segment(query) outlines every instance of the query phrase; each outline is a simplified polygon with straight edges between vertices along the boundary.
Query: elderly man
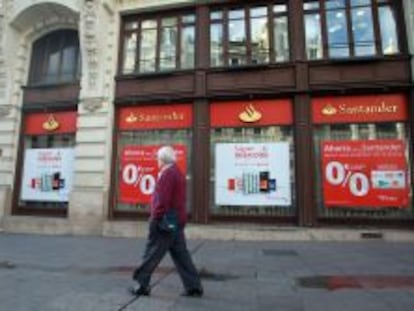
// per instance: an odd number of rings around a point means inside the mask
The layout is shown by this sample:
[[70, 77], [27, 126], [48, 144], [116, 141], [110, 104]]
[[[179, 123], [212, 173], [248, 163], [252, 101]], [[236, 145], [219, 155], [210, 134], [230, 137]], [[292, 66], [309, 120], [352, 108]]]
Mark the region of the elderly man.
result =
[[149, 232], [146, 247], [141, 265], [134, 271], [133, 279], [138, 283], [129, 290], [134, 295], [150, 295], [150, 280], [153, 272], [168, 250], [182, 281], [185, 290], [182, 296], [202, 297], [203, 291], [199, 275], [194, 265], [186, 245], [186, 241], [184, 233], [184, 229], [187, 219], [185, 204], [186, 200], [186, 183], [185, 178], [176, 165], [176, 159], [174, 149], [169, 146], [163, 146], [158, 150], [157, 155], [159, 174], [157, 183], [151, 201], [151, 214], [149, 222]]

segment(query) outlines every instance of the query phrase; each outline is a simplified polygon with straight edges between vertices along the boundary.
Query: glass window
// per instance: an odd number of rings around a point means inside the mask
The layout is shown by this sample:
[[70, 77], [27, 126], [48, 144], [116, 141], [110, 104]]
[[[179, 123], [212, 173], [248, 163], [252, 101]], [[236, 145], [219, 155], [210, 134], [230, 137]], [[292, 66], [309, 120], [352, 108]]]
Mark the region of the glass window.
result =
[[348, 32], [345, 14], [345, 10], [335, 10], [327, 12], [327, 24], [328, 42], [329, 56], [334, 58], [337, 57], [345, 57], [349, 56]]
[[[377, 1], [377, 6], [373, 6], [372, 0], [323, 0], [319, 1], [304, 1], [304, 8], [305, 14], [304, 18], [307, 54], [308, 59], [312, 60], [325, 57], [334, 58], [362, 57], [394, 54], [399, 52], [399, 46], [397, 29], [397, 19], [395, 15], [395, 6], [394, 2], [388, 1]], [[377, 14], [374, 10], [378, 9], [378, 19], [373, 17]], [[381, 42], [382, 50], [378, 50], [380, 46], [377, 42]], [[325, 51], [322, 49], [326, 47]]]
[[[374, 36], [373, 25], [372, 12], [370, 7], [361, 7], [357, 8], [353, 8], [351, 12], [352, 16], [352, 27], [355, 49], [355, 56], [364, 56], [375, 55], [376, 52], [375, 47], [375, 41]], [[361, 0], [357, 2], [362, 2]]]
[[79, 77], [80, 69], [78, 65], [80, 61], [79, 52], [79, 41], [77, 31], [69, 30], [60, 30], [51, 33], [37, 40], [33, 45], [31, 63], [29, 84], [52, 84], [76, 81]]
[[195, 56], [195, 27], [193, 26], [188, 26], [183, 28], [181, 39], [181, 68], [184, 69], [189, 69], [194, 68]]
[[267, 9], [266, 7], [259, 7], [257, 8], [252, 8], [250, 13], [251, 17], [250, 24], [251, 31], [251, 35], [252, 63], [255, 64], [265, 63], [269, 62], [269, 50], [270, 46], [269, 41], [268, 22]]
[[385, 55], [389, 55], [399, 53], [399, 44], [397, 32], [397, 28], [395, 15], [393, 9], [390, 5], [384, 6], [379, 6], [379, 17], [381, 37], [382, 47], [382, 53]]
[[173, 70], [176, 66], [177, 30], [177, 22], [176, 18], [167, 18], [162, 20], [161, 40], [160, 45], [160, 71], [165, 70]]
[[131, 33], [124, 36], [123, 59], [124, 60], [123, 65], [123, 73], [127, 74], [129, 73], [133, 73], [135, 70], [136, 50], [137, 46], [137, 34], [135, 33]]
[[[270, 217], [287, 217], [296, 215], [295, 190], [294, 156], [293, 139], [293, 132], [291, 126], [270, 126], [268, 127], [254, 127], [232, 128], [217, 128], [211, 129], [211, 143], [210, 148], [211, 152], [210, 189], [210, 211], [212, 215], [219, 216], [247, 216]], [[289, 143], [289, 156], [290, 174], [289, 178], [292, 198], [291, 205], [263, 205], [259, 204], [255, 205], [217, 205], [215, 192], [216, 186], [215, 174], [216, 166], [215, 153], [217, 144], [248, 143], [258, 144], [263, 143], [283, 143]], [[233, 180], [228, 180], [228, 187], [238, 188], [240, 189], [235, 191], [245, 191], [252, 195], [255, 193], [266, 190], [261, 190], [260, 181], [261, 176], [250, 171], [243, 175], [242, 173]], [[271, 177], [268, 172], [263, 172], [264, 178], [269, 180], [269, 187], [278, 187], [282, 187], [283, 181], [273, 180], [273, 186], [271, 186]]]
[[323, 52], [322, 37], [320, 21], [320, 13], [305, 13], [305, 29], [306, 45], [307, 59], [312, 60], [319, 59], [323, 57]]
[[[118, 146], [117, 167], [121, 168], [121, 158], [123, 150], [127, 146], [135, 146], [162, 145], [166, 144], [171, 145], [185, 145], [187, 152], [186, 162], [187, 172], [186, 178], [187, 192], [187, 208], [190, 209], [191, 205], [192, 182], [191, 163], [192, 158], [191, 147], [192, 132], [190, 129], [158, 130], [153, 129], [151, 130], [123, 131], [118, 134]], [[115, 174], [116, 187], [117, 191], [117, 196], [115, 208], [116, 211], [132, 211], [147, 215], [149, 212], [149, 204], [139, 203], [134, 204], [128, 203], [124, 203], [119, 200], [120, 196], [120, 182], [119, 178], [122, 174]]]
[[279, 16], [274, 19], [274, 32], [273, 30], [274, 38], [274, 50], [275, 58], [276, 62], [282, 62], [290, 60], [289, 53], [289, 48], [288, 25], [288, 18], [285, 16]]
[[210, 26], [210, 64], [212, 67], [223, 66], [224, 64], [224, 58], [223, 35], [223, 24], [221, 23], [215, 23]]
[[210, 65], [214, 67], [226, 65], [233, 66], [263, 64], [273, 62], [283, 62], [289, 60], [289, 45], [287, 5], [283, 4], [269, 6], [256, 6], [218, 10], [210, 12]]
[[147, 73], [161, 71], [170, 71], [180, 69], [190, 69], [195, 67], [195, 26], [196, 18], [194, 14], [185, 14], [183, 15], [156, 16], [154, 17], [141, 19], [137, 18], [138, 22], [124, 22], [124, 29], [123, 37], [124, 39], [122, 64], [121, 69], [123, 74], [138, 73]]
[[[52, 135], [35, 135], [37, 136], [26, 135], [24, 138], [24, 150], [33, 149], [74, 148], [75, 144], [75, 134], [54, 134]], [[54, 211], [60, 211], [64, 212], [68, 206], [68, 202], [39, 201], [34, 201], [22, 200], [19, 195], [18, 209], [24, 209], [29, 210], [35, 212], [41, 210], [46, 210], [51, 213]], [[36, 177], [41, 177], [39, 176], [33, 176]]]
[[[371, 176], [366, 179], [367, 172], [362, 169], [358, 163], [351, 163], [352, 158], [344, 154], [342, 163], [329, 166], [330, 171], [327, 164], [323, 171], [322, 167], [323, 163], [323, 152], [321, 148], [323, 142], [329, 141], [336, 143], [344, 143], [348, 145], [354, 142], [358, 145], [359, 142], [369, 142], [381, 146], [387, 144], [386, 139], [391, 143], [405, 142], [407, 149], [402, 157], [406, 159], [399, 164], [407, 167], [407, 173], [409, 174], [411, 170], [410, 166], [412, 162], [409, 150], [410, 140], [409, 128], [407, 124], [400, 122], [386, 122], [384, 123], [359, 123], [345, 124], [317, 125], [314, 130], [314, 150], [317, 161], [315, 172], [317, 179], [317, 189], [318, 217], [323, 218], [369, 218], [373, 219], [414, 218], [413, 195], [411, 190], [408, 195], [408, 207], [398, 206], [392, 204], [381, 206], [374, 206], [369, 205], [369, 191], [384, 189], [388, 189], [386, 185], [381, 186], [378, 184], [387, 182], [390, 178], [394, 178], [396, 183], [399, 180], [396, 174], [388, 176], [376, 171], [371, 170]], [[331, 201], [332, 206], [327, 206], [326, 200], [332, 201], [328, 192], [324, 193], [323, 182], [329, 182], [328, 178], [334, 178], [333, 182], [338, 184], [342, 196], [348, 192], [348, 197], [352, 195], [356, 196], [360, 195], [358, 199], [366, 203], [354, 204], [341, 206], [340, 202], [332, 203]], [[384, 170], [387, 170], [387, 164], [382, 164]], [[407, 180], [411, 180], [410, 176], [407, 176]], [[345, 171], [339, 172], [343, 167]], [[395, 189], [401, 187], [397, 184]], [[369, 163], [365, 159], [364, 164]], [[382, 163], [377, 161], [372, 163]], [[329, 175], [331, 171], [333, 176]], [[385, 156], [384, 161], [387, 161]]]
[[228, 65], [233, 66], [238, 65], [242, 65], [247, 63], [246, 44], [246, 29], [244, 15], [244, 10], [233, 10], [228, 13], [229, 15], [228, 34], [229, 38]]

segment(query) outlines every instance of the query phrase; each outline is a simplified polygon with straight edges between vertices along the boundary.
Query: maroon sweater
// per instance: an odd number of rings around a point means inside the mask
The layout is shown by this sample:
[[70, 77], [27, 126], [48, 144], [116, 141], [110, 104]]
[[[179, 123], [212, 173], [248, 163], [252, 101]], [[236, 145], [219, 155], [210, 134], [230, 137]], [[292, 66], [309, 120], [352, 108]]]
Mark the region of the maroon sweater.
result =
[[156, 187], [151, 200], [151, 218], [158, 220], [165, 214], [168, 208], [174, 208], [177, 210], [178, 220], [181, 225], [185, 225], [187, 218], [185, 203], [186, 203], [186, 182], [185, 178], [177, 166], [178, 165], [173, 164], [162, 172], [161, 176], [157, 182]]

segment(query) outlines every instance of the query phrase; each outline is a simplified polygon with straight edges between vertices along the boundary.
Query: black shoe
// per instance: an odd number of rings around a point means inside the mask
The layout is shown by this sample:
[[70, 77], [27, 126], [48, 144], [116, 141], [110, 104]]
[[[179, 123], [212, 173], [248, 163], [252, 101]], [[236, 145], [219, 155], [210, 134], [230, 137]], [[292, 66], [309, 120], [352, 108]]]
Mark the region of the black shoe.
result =
[[139, 285], [135, 285], [128, 288], [128, 289], [131, 294], [137, 296], [149, 296], [150, 294], [150, 288], [146, 287], [143, 287]]
[[198, 288], [193, 288], [195, 289], [191, 289], [184, 291], [181, 295], [181, 296], [190, 297], [202, 297], [203, 295], [203, 290]]

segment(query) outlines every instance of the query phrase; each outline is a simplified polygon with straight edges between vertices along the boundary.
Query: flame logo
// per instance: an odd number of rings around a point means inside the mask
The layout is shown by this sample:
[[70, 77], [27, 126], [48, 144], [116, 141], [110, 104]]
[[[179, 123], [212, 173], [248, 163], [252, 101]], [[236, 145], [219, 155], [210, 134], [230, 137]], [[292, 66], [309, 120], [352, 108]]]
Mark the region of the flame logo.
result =
[[239, 119], [244, 122], [250, 123], [258, 121], [261, 119], [262, 115], [259, 111], [257, 111], [253, 105], [254, 104], [248, 104], [250, 105], [246, 106], [245, 110], [239, 114]]
[[325, 115], [329, 116], [331, 115], [335, 115], [337, 113], [337, 109], [333, 106], [330, 104], [326, 105], [322, 110], [322, 114]]
[[57, 129], [60, 125], [52, 114], [50, 114], [48, 118], [42, 125], [43, 129], [47, 130], [48, 131], [53, 131]]
[[128, 117], [125, 118], [127, 119], [125, 119], [127, 123], [133, 123], [137, 121], [138, 119], [135, 114], [131, 112]]

